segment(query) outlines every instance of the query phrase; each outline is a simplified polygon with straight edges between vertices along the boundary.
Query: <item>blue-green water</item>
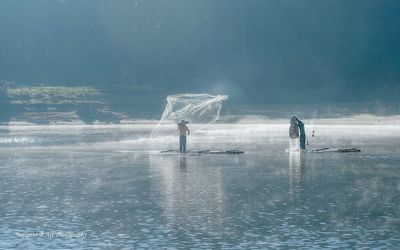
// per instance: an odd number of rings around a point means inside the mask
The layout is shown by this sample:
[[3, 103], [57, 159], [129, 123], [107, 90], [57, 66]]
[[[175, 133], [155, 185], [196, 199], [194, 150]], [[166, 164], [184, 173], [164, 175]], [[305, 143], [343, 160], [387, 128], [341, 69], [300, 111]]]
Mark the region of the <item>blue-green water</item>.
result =
[[356, 146], [362, 149], [362, 153], [312, 153], [288, 152], [287, 125], [211, 125], [195, 133], [187, 139], [189, 149], [240, 149], [247, 152], [241, 155], [163, 155], [158, 151], [177, 148], [176, 128], [165, 126], [157, 137], [148, 139], [152, 125], [80, 126], [22, 126], [0, 127], [0, 248], [122, 248], [212, 248], [235, 249], [286, 248], [371, 248], [394, 249], [400, 247], [400, 128], [395, 126], [313, 126], [317, 136], [309, 140], [309, 147], [341, 147]]

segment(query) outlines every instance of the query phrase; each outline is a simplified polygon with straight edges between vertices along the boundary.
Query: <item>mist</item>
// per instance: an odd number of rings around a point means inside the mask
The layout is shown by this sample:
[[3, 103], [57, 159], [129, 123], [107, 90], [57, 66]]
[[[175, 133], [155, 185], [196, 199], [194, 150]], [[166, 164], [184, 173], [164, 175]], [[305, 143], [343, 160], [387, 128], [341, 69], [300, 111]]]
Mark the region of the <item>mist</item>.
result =
[[400, 28], [400, 0], [0, 0], [0, 183], [0, 246], [5, 249], [196, 249], [400, 249]]

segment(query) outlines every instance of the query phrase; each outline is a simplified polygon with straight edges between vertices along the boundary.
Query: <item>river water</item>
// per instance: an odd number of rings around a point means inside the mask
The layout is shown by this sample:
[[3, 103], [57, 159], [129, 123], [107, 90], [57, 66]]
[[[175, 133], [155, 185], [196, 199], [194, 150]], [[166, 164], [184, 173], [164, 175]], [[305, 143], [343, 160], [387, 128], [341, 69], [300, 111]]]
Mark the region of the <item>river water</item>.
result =
[[309, 148], [330, 147], [360, 147], [361, 153], [322, 153], [288, 152], [287, 125], [227, 124], [211, 125], [198, 130], [196, 125], [190, 126], [194, 133], [188, 138], [188, 149], [193, 150], [211, 149], [216, 150], [240, 149], [246, 153], [238, 155], [161, 154], [160, 150], [177, 149], [178, 140], [174, 126], [162, 126], [157, 136], [149, 138], [153, 125], [138, 124], [134, 125], [16, 126], [0, 126], [0, 248], [54, 249], [61, 248], [176, 248], [181, 249], [194, 248], [249, 249], [272, 248], [372, 248], [393, 249], [400, 248], [400, 126], [314, 125], [305, 129], [315, 130], [315, 137], [309, 137]]

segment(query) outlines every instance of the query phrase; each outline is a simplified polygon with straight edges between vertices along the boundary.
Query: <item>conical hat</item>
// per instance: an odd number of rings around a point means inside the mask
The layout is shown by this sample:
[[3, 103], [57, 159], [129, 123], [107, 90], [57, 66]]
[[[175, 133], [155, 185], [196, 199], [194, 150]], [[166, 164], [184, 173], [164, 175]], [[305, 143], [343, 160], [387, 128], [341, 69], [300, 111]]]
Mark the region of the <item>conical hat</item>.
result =
[[182, 120], [178, 123], [176, 124], [180, 125], [185, 125], [191, 123], [188, 121]]

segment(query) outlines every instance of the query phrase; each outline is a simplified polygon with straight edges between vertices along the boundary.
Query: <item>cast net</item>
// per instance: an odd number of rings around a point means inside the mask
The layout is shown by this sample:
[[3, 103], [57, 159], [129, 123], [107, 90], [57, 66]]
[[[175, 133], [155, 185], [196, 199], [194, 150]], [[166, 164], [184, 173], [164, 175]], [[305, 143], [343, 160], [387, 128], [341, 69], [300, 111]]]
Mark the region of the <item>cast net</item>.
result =
[[220, 95], [198, 94], [178, 94], [176, 95], [169, 95], [167, 98], [167, 103], [165, 107], [164, 111], [159, 122], [155, 128], [152, 132], [152, 136], [158, 133], [160, 128], [160, 125], [168, 123], [176, 123], [182, 120], [190, 121], [190, 123], [203, 124], [208, 124], [217, 121], [222, 107], [222, 102], [228, 99], [228, 95]]

